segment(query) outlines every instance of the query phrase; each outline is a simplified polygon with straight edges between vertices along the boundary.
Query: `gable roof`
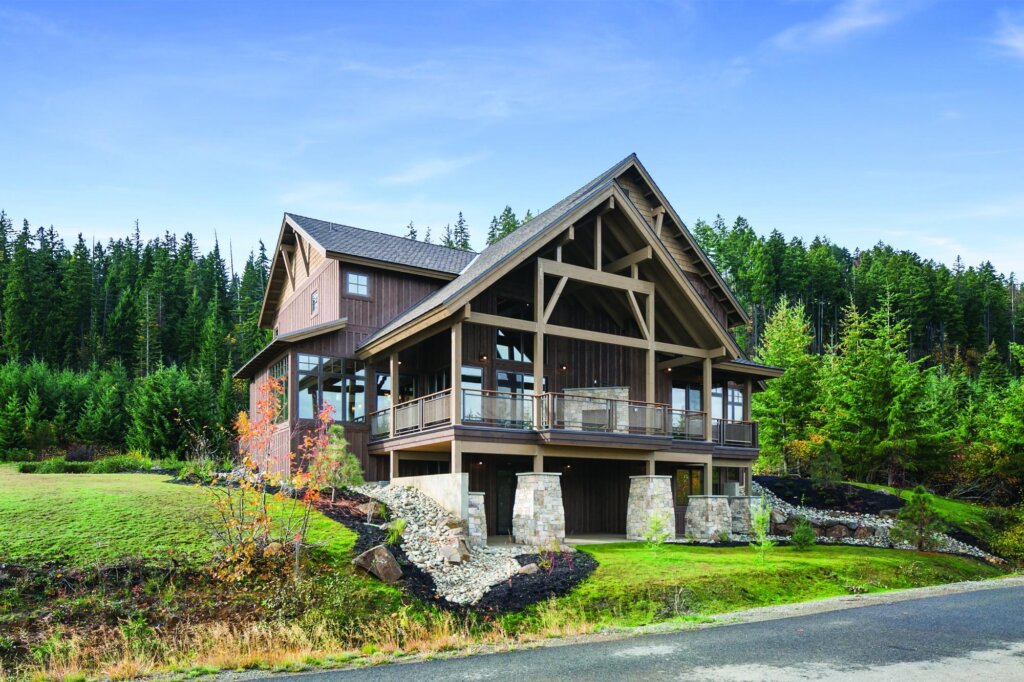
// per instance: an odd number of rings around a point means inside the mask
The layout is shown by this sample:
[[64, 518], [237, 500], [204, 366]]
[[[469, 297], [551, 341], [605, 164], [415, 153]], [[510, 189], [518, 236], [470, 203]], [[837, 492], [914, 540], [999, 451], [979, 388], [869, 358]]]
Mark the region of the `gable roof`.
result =
[[380, 261], [384, 264], [396, 264], [457, 275], [476, 257], [476, 253], [360, 228], [325, 221], [285, 212], [285, 218], [289, 219], [327, 252], [343, 256], [347, 255], [372, 260]]
[[488, 274], [491, 270], [536, 239], [543, 236], [549, 228], [609, 185], [620, 170], [636, 156], [630, 155], [579, 189], [538, 215], [533, 219], [482, 251], [459, 276], [403, 313], [365, 340], [360, 347], [364, 347], [425, 314], [452, 301], [473, 284]]
[[[501, 264], [535, 242], [549, 237], [548, 232], [599, 194], [617, 188], [617, 194], [628, 202], [636, 218], [662, 250], [666, 247], [655, 233], [653, 227], [643, 216], [615, 180], [632, 168], [646, 180], [649, 176], [634, 152], [518, 229], [487, 248], [455, 279], [402, 314], [363, 341], [359, 349], [364, 349], [404, 326], [431, 312], [449, 305]], [[716, 270], [651, 180], [649, 186], [669, 212], [679, 228], [679, 233], [689, 244], [699, 259], [699, 264], [709, 277], [720, 283], [727, 295], [736, 317], [745, 321], [748, 317], [725, 286]], [[684, 287], [692, 290], [692, 285], [683, 273], [680, 265], [669, 256], [670, 267], [678, 271]], [[743, 354], [723, 325], [724, 343], [733, 348], [737, 355]], [[697, 304], [706, 309], [707, 305], [702, 300]]]

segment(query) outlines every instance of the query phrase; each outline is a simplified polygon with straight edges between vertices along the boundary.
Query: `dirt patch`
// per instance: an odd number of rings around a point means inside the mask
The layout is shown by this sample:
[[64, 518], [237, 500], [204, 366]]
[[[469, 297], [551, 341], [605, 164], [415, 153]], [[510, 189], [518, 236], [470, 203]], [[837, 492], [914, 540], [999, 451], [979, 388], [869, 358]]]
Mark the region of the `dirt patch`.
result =
[[[536, 554], [526, 554], [515, 557], [522, 567], [534, 563], [545, 567], [536, 573], [514, 575], [508, 581], [492, 586], [479, 602], [473, 605], [456, 604], [439, 595], [433, 578], [408, 559], [400, 543], [389, 547], [402, 569], [403, 577], [401, 585], [412, 596], [448, 611], [459, 613], [495, 614], [518, 611], [530, 605], [567, 593], [594, 571], [598, 563], [593, 557], [583, 552], [555, 553], [549, 564]], [[326, 516], [343, 524], [358, 534], [354, 552], [360, 553], [377, 545], [386, 543], [386, 532], [366, 522], [366, 515], [358, 510], [359, 505], [373, 500], [363, 495], [346, 491], [344, 497], [339, 496], [333, 503], [326, 501], [320, 503], [319, 510]]]

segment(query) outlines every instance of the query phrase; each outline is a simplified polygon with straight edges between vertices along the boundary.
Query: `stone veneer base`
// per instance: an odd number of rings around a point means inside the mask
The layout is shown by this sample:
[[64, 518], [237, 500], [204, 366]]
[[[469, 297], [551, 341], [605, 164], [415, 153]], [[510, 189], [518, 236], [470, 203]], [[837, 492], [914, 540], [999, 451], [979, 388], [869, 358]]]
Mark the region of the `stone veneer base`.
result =
[[664, 531], [668, 533], [668, 538], [674, 538], [676, 533], [675, 513], [671, 485], [671, 476], [663, 475], [630, 476], [630, 486], [627, 511], [626, 534], [628, 540], [641, 540], [650, 526], [651, 518], [660, 517], [664, 523]]
[[533, 546], [545, 546], [556, 542], [561, 544], [565, 538], [565, 520], [560, 481], [561, 473], [522, 472], [517, 474], [517, 485], [513, 513], [513, 535], [516, 543]]

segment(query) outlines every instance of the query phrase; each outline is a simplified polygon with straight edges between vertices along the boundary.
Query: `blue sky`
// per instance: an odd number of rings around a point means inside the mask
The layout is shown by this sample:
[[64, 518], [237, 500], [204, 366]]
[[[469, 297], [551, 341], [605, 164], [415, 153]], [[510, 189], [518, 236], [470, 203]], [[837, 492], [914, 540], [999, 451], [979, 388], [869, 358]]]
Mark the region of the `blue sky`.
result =
[[191, 229], [208, 246], [215, 231], [240, 257], [260, 239], [273, 243], [283, 210], [400, 234], [408, 221], [436, 230], [464, 211], [479, 248], [489, 219], [508, 202], [518, 211], [543, 209], [635, 150], [685, 220], [742, 214], [762, 233], [774, 228], [809, 239], [820, 233], [843, 245], [868, 247], [880, 239], [942, 261], [991, 259], [1002, 271], [1024, 272], [1024, 4], [1017, 2], [874, 2], [867, 0], [756, 2], [582, 2], [262, 3], [252, 2], [0, 2], [0, 206], [15, 218], [101, 239], [126, 233], [137, 217], [146, 236]]

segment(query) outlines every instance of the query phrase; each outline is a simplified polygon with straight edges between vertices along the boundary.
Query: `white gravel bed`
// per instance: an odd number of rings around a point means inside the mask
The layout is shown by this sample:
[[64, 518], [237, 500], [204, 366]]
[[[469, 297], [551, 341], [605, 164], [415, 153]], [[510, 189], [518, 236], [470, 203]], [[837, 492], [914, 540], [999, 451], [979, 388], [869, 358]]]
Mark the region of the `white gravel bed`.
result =
[[435, 582], [439, 594], [451, 602], [459, 604], [473, 604], [479, 601], [492, 585], [507, 581], [518, 572], [520, 567], [514, 557], [527, 551], [524, 547], [469, 547], [469, 559], [456, 563], [445, 561], [443, 548], [458, 544], [460, 538], [465, 539], [464, 531], [451, 515], [428, 496], [413, 488], [389, 484], [385, 486], [369, 485], [361, 486], [357, 491], [385, 504], [390, 510], [393, 518], [402, 518], [407, 522], [402, 537], [402, 547], [410, 561], [429, 574]]

